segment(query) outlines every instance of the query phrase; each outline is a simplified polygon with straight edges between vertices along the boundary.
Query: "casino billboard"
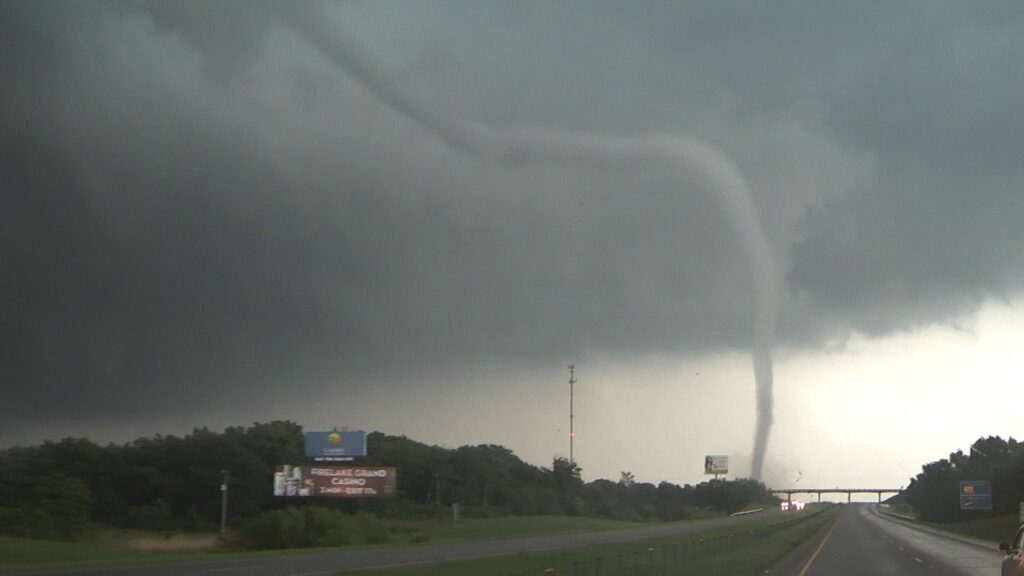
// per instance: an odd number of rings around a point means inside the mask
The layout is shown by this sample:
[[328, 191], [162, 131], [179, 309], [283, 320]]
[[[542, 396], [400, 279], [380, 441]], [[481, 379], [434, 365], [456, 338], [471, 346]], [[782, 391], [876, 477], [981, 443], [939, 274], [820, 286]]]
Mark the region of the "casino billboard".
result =
[[396, 495], [397, 473], [394, 467], [315, 465], [278, 465], [274, 475], [273, 492], [274, 496], [354, 498], [371, 498], [390, 497]]
[[305, 452], [306, 457], [318, 462], [346, 462], [364, 459], [367, 453], [365, 431], [339, 431], [335, 430], [328, 432], [306, 432], [304, 436]]

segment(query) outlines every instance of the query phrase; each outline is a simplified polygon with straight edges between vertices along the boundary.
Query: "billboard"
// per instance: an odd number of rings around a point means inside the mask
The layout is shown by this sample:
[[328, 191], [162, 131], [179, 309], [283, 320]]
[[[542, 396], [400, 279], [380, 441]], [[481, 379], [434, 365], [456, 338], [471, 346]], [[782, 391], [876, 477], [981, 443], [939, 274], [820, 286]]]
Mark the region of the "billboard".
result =
[[728, 456], [724, 455], [709, 455], [705, 457], [704, 472], [706, 474], [728, 474]]
[[339, 431], [335, 430], [328, 432], [306, 432], [304, 436], [305, 452], [306, 457], [318, 462], [343, 461], [352, 461], [363, 458], [367, 455], [366, 442], [366, 433], [362, 431]]
[[960, 505], [960, 509], [965, 510], [992, 510], [992, 493], [990, 481], [962, 481], [959, 483]]
[[274, 475], [273, 492], [274, 496], [358, 498], [390, 497], [395, 495], [397, 484], [397, 473], [395, 467], [363, 466], [287, 465], [278, 466]]

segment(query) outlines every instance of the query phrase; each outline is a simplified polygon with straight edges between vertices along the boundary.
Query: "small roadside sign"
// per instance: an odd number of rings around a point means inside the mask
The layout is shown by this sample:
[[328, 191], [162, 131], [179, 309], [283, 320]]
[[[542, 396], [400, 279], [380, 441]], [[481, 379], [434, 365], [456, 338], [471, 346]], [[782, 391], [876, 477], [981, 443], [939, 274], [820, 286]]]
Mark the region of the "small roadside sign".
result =
[[959, 484], [960, 509], [965, 510], [992, 510], [992, 494], [990, 481], [961, 481]]

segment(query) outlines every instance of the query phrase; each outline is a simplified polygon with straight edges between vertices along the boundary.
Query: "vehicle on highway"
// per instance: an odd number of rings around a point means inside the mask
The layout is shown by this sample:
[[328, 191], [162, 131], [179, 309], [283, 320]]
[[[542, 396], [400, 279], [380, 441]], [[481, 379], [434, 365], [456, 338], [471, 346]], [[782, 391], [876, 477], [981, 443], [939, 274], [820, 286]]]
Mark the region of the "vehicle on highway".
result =
[[1022, 537], [1024, 537], [1024, 523], [1018, 530], [1012, 544], [1008, 543], [1000, 543], [999, 549], [1006, 553], [1001, 565], [1001, 576], [1024, 576], [1024, 555], [1022, 555]]

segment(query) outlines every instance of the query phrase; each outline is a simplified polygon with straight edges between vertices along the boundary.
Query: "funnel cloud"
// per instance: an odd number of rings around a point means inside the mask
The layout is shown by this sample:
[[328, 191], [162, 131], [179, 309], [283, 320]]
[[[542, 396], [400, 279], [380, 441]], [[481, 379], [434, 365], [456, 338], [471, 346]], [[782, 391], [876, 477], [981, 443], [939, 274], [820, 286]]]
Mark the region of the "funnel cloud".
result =
[[758, 218], [748, 185], [733, 161], [722, 151], [698, 139], [662, 134], [627, 137], [610, 137], [587, 133], [536, 128], [499, 129], [477, 122], [445, 114], [415, 97], [386, 75], [368, 54], [349, 42], [323, 18], [312, 12], [294, 12], [287, 16], [293, 28], [340, 68], [360, 82], [388, 106], [425, 127], [452, 148], [513, 168], [529, 165], [553, 164], [580, 167], [609, 167], [625, 171], [656, 170], [669, 172], [678, 180], [696, 175], [705, 187], [713, 191], [740, 242], [751, 271], [754, 298], [753, 363], [755, 382], [756, 418], [751, 473], [754, 479], [762, 479], [765, 455], [773, 422], [773, 385], [772, 352], [776, 318], [776, 275], [774, 261]]

